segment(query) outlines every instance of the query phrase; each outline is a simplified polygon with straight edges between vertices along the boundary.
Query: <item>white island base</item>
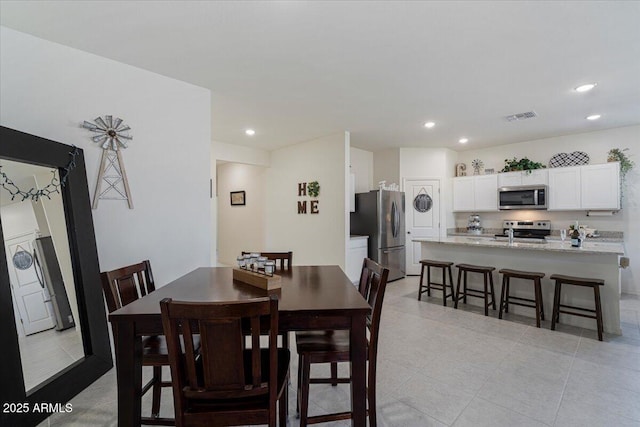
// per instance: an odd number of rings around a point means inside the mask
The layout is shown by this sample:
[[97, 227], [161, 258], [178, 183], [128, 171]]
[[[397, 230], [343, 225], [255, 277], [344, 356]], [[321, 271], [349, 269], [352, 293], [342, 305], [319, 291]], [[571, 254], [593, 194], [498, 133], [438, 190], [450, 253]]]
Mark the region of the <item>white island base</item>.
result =
[[[620, 277], [619, 262], [620, 250], [599, 246], [591, 248], [586, 245], [584, 249], [571, 248], [567, 241], [560, 247], [560, 243], [540, 244], [509, 244], [488, 239], [464, 237], [449, 237], [440, 242], [428, 241], [420, 239], [413, 240], [422, 242], [421, 258], [495, 267], [494, 280], [497, 309], [499, 303], [502, 286], [502, 275], [498, 275], [498, 270], [504, 268], [545, 273], [542, 286], [545, 319], [550, 321], [553, 305], [554, 282], [548, 279], [553, 274], [559, 274], [590, 278], [604, 279], [605, 283], [600, 289], [604, 328], [604, 332], [620, 335]], [[593, 289], [586, 287], [563, 285], [561, 304], [594, 309]], [[533, 299], [534, 290], [532, 281], [512, 279], [510, 289], [513, 296]], [[567, 324], [595, 330], [597, 320], [560, 313], [560, 324]], [[535, 309], [510, 305], [509, 312], [535, 318]], [[469, 288], [483, 289], [482, 275], [468, 273]], [[440, 269], [432, 269], [433, 281], [440, 281]], [[468, 298], [468, 303], [481, 305], [483, 300], [476, 298]], [[454, 265], [452, 269], [455, 287], [457, 280], [457, 270]]]

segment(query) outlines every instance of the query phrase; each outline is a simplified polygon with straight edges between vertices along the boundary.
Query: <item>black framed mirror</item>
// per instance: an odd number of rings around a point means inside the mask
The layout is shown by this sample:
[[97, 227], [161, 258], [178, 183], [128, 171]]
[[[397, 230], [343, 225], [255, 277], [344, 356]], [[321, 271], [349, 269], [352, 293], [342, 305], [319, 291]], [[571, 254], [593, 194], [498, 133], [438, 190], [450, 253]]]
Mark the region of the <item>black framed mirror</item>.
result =
[[[65, 185], [60, 187], [63, 214], [68, 241], [71, 289], [77, 308], [72, 322], [77, 323], [81, 353], [79, 357], [36, 384], [29, 385], [24, 376], [24, 360], [21, 356], [10, 278], [5, 238], [0, 217], [0, 274], [0, 344], [2, 351], [0, 367], [0, 405], [0, 425], [23, 426], [35, 425], [55, 412], [66, 411], [65, 403], [113, 367], [112, 355], [99, 274], [100, 275], [83, 152], [78, 148], [74, 168], [68, 175]], [[69, 163], [74, 147], [0, 126], [0, 160], [20, 163], [53, 169], [60, 177]], [[26, 266], [27, 257], [21, 253], [19, 267]]]

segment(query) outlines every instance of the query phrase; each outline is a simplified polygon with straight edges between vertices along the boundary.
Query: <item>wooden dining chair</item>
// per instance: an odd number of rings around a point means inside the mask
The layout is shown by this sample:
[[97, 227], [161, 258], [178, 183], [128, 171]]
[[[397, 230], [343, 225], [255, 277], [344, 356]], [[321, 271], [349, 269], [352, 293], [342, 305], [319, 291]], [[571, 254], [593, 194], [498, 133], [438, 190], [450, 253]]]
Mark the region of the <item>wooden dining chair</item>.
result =
[[[164, 332], [167, 339], [173, 384], [176, 427], [203, 426], [226, 426], [265, 424], [276, 427], [276, 406], [279, 402], [279, 426], [285, 427], [287, 422], [288, 395], [287, 390], [290, 356], [289, 349], [277, 348], [278, 318], [278, 301], [276, 296], [272, 296], [243, 301], [223, 302], [180, 302], [165, 298], [160, 303]], [[269, 348], [260, 348], [261, 323], [269, 323]], [[251, 325], [251, 348], [244, 348], [245, 324]], [[196, 352], [193, 337], [196, 332], [200, 334], [201, 350]]]
[[[275, 261], [276, 265], [276, 269], [282, 271], [287, 270], [291, 270], [293, 254], [291, 250], [286, 252], [259, 252], [261, 256], [263, 256], [270, 260]], [[243, 251], [242, 253], [243, 255], [253, 253], [248, 251]]]
[[[154, 291], [155, 286], [149, 260], [145, 260], [140, 263], [101, 273], [101, 281], [109, 313], [114, 311]], [[142, 417], [142, 424], [153, 425], [174, 425], [174, 419], [159, 418], [161, 395], [161, 387], [171, 387], [171, 382], [162, 382], [162, 366], [170, 366], [165, 337], [161, 336], [147, 336], [142, 339], [143, 353], [142, 366], [153, 366], [153, 375], [150, 381], [142, 387], [141, 396], [152, 388], [152, 405], [150, 417]], [[114, 328], [114, 333], [118, 332]]]
[[[308, 417], [309, 385], [319, 383], [336, 385], [340, 383], [350, 383], [352, 378], [337, 378], [337, 362], [350, 362], [350, 339], [348, 330], [336, 330], [334, 331], [313, 331], [296, 333], [296, 346], [299, 357], [298, 372], [298, 411], [300, 418], [300, 426], [324, 422], [342, 420], [351, 418], [351, 412], [345, 412]], [[367, 394], [369, 425], [376, 426], [376, 373], [377, 345], [382, 305], [385, 293], [389, 270], [370, 259], [364, 258], [359, 285], [359, 291], [368, 302], [371, 307], [371, 312], [367, 317], [367, 326], [369, 333], [367, 348], [368, 369], [367, 374]], [[312, 363], [331, 363], [331, 378], [310, 378], [310, 368]]]

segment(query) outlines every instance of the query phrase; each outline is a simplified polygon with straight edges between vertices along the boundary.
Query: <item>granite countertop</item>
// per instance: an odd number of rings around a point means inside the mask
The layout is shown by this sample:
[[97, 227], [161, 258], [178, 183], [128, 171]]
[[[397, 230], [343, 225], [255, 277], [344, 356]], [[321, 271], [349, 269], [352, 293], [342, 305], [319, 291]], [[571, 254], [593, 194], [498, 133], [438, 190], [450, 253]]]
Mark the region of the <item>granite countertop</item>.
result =
[[542, 242], [532, 242], [527, 239], [517, 239], [511, 244], [507, 241], [495, 240], [493, 236], [473, 235], [466, 235], [462, 236], [449, 236], [439, 241], [434, 241], [430, 239], [416, 238], [411, 240], [415, 242], [428, 242], [440, 244], [447, 244], [467, 246], [487, 247], [517, 249], [522, 250], [548, 251], [569, 253], [592, 254], [611, 254], [624, 255], [624, 248], [622, 242], [603, 242], [599, 240], [594, 242], [588, 239], [583, 243], [582, 247], [576, 248], [571, 246], [570, 240], [562, 241], [553, 239]]

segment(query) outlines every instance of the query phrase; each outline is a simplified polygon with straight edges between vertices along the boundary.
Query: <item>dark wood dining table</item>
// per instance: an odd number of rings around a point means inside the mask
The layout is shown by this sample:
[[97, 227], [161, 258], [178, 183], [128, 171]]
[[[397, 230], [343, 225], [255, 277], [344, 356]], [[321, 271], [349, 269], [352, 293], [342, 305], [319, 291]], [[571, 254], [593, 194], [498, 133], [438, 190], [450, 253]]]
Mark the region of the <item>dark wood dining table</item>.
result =
[[109, 319], [113, 326], [117, 373], [118, 427], [140, 426], [141, 416], [142, 348], [142, 336], [163, 334], [159, 302], [164, 298], [185, 301], [233, 301], [261, 297], [273, 292], [279, 296], [279, 331], [345, 329], [350, 331], [351, 367], [351, 405], [353, 426], [366, 426], [366, 316], [371, 308], [339, 266], [294, 266], [291, 270], [277, 272], [282, 278], [281, 289], [268, 291], [232, 280], [232, 267], [213, 267], [199, 268], [110, 314]]

